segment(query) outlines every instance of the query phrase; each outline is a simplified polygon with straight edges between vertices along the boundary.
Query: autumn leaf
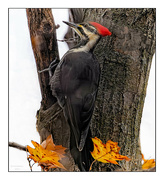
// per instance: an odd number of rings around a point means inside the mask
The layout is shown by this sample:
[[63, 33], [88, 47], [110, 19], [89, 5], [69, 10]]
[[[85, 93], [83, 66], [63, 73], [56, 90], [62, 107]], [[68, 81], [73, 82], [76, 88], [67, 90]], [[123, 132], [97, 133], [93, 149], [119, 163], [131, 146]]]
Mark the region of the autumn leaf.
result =
[[142, 159], [144, 162], [142, 166], [142, 169], [145, 170], [155, 167], [155, 159], [146, 160], [144, 157], [143, 153], [142, 155]]
[[65, 151], [67, 149], [60, 145], [56, 146], [53, 142], [52, 135], [49, 135], [46, 140], [41, 143], [43, 144], [38, 144], [37, 142], [33, 141], [31, 141], [33, 145], [36, 148], [32, 148], [29, 146], [27, 146], [27, 149], [30, 154], [29, 156], [28, 154], [28, 159], [32, 159], [36, 164], [37, 162], [39, 166], [46, 171], [47, 171], [51, 168], [61, 168], [66, 170], [64, 166], [59, 162], [60, 159], [64, 157]]
[[92, 139], [94, 145], [94, 149], [92, 153], [91, 151], [91, 154], [95, 160], [105, 163], [109, 163], [118, 164], [117, 161], [118, 160], [124, 160], [124, 159], [128, 161], [131, 160], [126, 156], [124, 156], [119, 154], [120, 148], [121, 147], [119, 147], [117, 142], [114, 142], [110, 140], [108, 140], [106, 144], [102, 143], [102, 141], [96, 137]]
[[44, 149], [54, 151], [58, 154], [61, 158], [65, 156], [62, 155], [66, 153], [65, 152], [66, 148], [61, 145], [55, 145], [53, 142], [52, 135], [49, 135], [46, 140], [41, 143], [41, 145]]

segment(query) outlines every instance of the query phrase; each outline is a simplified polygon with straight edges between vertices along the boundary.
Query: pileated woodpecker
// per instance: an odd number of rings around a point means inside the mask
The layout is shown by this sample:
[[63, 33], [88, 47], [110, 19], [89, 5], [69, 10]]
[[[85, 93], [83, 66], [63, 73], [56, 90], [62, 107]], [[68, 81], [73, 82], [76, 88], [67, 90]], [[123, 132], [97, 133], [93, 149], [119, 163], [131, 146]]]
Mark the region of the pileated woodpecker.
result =
[[75, 30], [78, 35], [80, 36], [81, 40], [80, 44], [69, 50], [63, 57], [57, 66], [53, 76], [50, 81], [52, 93], [57, 99], [59, 104], [62, 108], [64, 112], [65, 117], [69, 124], [71, 133], [70, 142], [70, 151], [75, 162], [78, 166], [81, 171], [88, 171], [91, 163], [91, 156], [90, 152], [93, 148], [93, 145], [91, 139], [90, 123], [94, 108], [95, 101], [99, 83], [100, 73], [100, 69], [98, 61], [95, 58], [93, 54], [93, 50], [96, 45], [102, 36], [106, 36], [111, 35], [111, 32], [105, 27], [95, 22], [84, 23], [76, 24], [69, 22], [62, 21]]

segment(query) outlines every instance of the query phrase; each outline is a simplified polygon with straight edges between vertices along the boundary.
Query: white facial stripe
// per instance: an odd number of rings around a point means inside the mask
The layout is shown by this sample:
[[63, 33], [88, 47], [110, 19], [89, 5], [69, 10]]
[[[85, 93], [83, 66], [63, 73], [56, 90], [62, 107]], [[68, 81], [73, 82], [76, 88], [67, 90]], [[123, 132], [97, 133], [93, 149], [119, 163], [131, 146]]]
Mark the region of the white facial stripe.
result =
[[95, 44], [99, 38], [99, 36], [91, 33], [92, 34], [89, 38], [89, 40], [87, 44], [78, 48], [70, 50], [73, 52], [81, 52], [82, 51], [87, 52], [91, 49], [92, 49]]
[[88, 37], [88, 38], [92, 35], [94, 34], [86, 29], [87, 28], [82, 27], [84, 32]]

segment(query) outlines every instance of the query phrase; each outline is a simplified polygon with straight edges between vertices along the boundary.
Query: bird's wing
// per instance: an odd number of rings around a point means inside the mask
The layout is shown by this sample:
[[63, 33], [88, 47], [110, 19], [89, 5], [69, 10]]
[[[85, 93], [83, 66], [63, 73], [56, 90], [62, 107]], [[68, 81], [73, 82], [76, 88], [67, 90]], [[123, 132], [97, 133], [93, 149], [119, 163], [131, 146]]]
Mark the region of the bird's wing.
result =
[[71, 128], [75, 137], [76, 145], [80, 152], [81, 151], [82, 151], [85, 144], [90, 124], [91, 118], [93, 113], [96, 95], [97, 90], [93, 94], [89, 94], [83, 98], [78, 98], [73, 96], [69, 96], [65, 98], [65, 103], [64, 110], [66, 118], [67, 118]]
[[86, 96], [81, 113], [81, 121], [83, 122], [81, 132], [80, 140], [78, 148], [80, 152], [81, 151], [82, 151], [84, 147], [88, 132], [90, 124], [90, 123], [92, 116], [94, 108], [96, 95], [97, 94], [97, 90], [91, 94], [88, 94], [88, 96]]
[[64, 110], [66, 118], [67, 118], [71, 128], [75, 137], [76, 143], [80, 151], [83, 149], [87, 135], [91, 118], [93, 112], [97, 89], [98, 88], [99, 74], [98, 69], [96, 69], [100, 67], [95, 66], [93, 57], [90, 54], [84, 53], [79, 54], [73, 53], [65, 57], [62, 64], [60, 68], [60, 85], [65, 99], [65, 103]]

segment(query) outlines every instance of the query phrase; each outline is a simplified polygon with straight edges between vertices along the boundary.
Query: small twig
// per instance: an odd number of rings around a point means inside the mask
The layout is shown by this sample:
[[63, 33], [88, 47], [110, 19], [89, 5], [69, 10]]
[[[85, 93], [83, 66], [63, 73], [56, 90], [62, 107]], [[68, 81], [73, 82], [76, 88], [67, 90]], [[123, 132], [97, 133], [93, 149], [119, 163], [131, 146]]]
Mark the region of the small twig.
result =
[[92, 165], [96, 162], [96, 158], [91, 164], [89, 170], [90, 172], [92, 169]]
[[110, 151], [105, 154], [94, 160], [91, 165], [89, 171], [91, 171], [92, 167], [93, 164], [99, 159], [103, 157], [109, 153], [110, 153]]
[[35, 163], [32, 165], [30, 163], [31, 161], [29, 157], [28, 156], [28, 149], [26, 148], [27, 161], [28, 161], [31, 172], [32, 172], [32, 168]]
[[55, 29], [58, 29], [60, 26], [58, 23], [55, 27]]
[[32, 168], [33, 164], [32, 167], [30, 163], [32, 161], [28, 158], [27, 157], [27, 161], [28, 161], [31, 172], [32, 172]]
[[17, 149], [25, 151], [28, 151], [26, 147], [26, 146], [21, 145], [14, 142], [9, 142], [9, 147], [17, 148]]
[[[9, 142], [9, 147], [12, 147], [26, 152], [27, 153], [28, 151], [27, 147], [14, 142]], [[29, 165], [31, 172], [32, 170], [32, 168], [33, 164], [31, 167], [30, 161], [32, 161], [28, 158], [28, 154], [27, 154], [27, 158]]]
[[68, 38], [70, 39], [65, 39], [61, 40], [57, 39], [57, 41], [64, 42], [68, 42], [77, 41], [79, 39], [77, 38]]

